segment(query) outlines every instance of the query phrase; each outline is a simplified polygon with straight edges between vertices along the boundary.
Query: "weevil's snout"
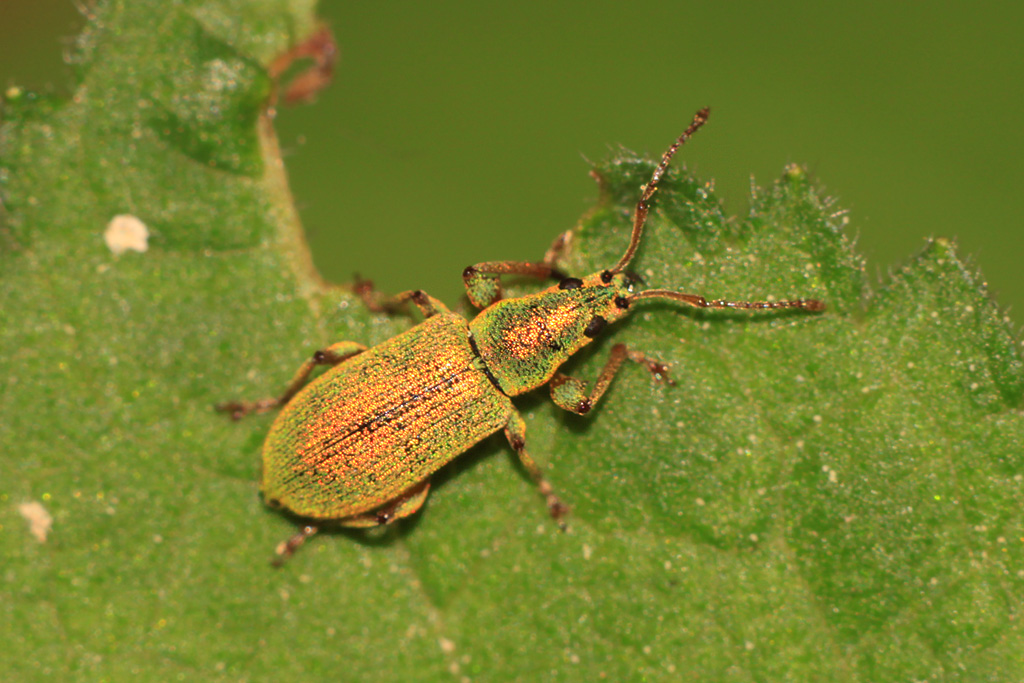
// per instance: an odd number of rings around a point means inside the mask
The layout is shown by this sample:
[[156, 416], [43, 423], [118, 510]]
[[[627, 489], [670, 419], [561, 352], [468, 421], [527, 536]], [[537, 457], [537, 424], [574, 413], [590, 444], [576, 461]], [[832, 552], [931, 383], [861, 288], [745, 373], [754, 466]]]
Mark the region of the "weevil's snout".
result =
[[[584, 288], [590, 292], [588, 310], [601, 318], [604, 323], [614, 322], [626, 314], [634, 298], [634, 282], [635, 274], [626, 272], [615, 272], [604, 270], [587, 277], [584, 281]], [[589, 329], [584, 334], [591, 339], [595, 336], [594, 330]]]
[[640, 277], [634, 272], [630, 271], [617, 272], [608, 270], [604, 270], [587, 278], [584, 284], [591, 287], [607, 288], [614, 289], [616, 293], [625, 295], [632, 292], [635, 284], [641, 281]]
[[632, 270], [625, 270], [622, 274], [624, 277], [626, 285], [631, 293], [635, 285], [643, 284], [644, 280], [638, 273]]

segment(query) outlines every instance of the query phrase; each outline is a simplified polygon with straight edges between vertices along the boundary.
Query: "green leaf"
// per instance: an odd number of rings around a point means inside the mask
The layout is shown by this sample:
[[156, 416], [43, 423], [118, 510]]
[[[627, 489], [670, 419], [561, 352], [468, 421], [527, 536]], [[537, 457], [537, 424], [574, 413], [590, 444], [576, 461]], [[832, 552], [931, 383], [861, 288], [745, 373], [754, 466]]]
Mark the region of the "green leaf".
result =
[[[0, 125], [0, 297], [0, 550], [5, 581], [0, 602], [0, 665], [9, 679], [370, 679], [771, 680], [1012, 680], [1024, 675], [1020, 596], [1024, 581], [1023, 366], [1010, 326], [947, 240], [935, 240], [874, 292], [844, 229], [845, 218], [795, 165], [754, 197], [746, 220], [726, 217], [710, 185], [682, 171], [670, 171], [658, 193], [635, 268], [647, 285], [730, 299], [821, 298], [826, 313], [702, 311], [649, 300], [567, 366], [575, 375], [593, 380], [614, 342], [624, 342], [671, 364], [675, 387], [653, 381], [644, 369], [627, 363], [598, 408], [586, 420], [554, 409], [542, 390], [516, 401], [528, 423], [528, 447], [573, 510], [569, 533], [559, 533], [499, 434], [437, 474], [423, 512], [384, 531], [323, 533], [279, 571], [268, 565], [274, 546], [295, 531], [295, 521], [264, 507], [258, 499], [259, 449], [272, 415], [231, 423], [211, 408], [220, 401], [275, 394], [312, 350], [343, 339], [375, 344], [410, 325], [410, 317], [371, 315], [348, 291], [323, 285], [311, 269], [264, 104], [271, 87], [263, 67], [315, 27], [311, 2], [101, 3], [76, 47], [79, 84], [67, 103], [9, 88]], [[596, 168], [602, 199], [575, 227], [563, 267], [577, 276], [612, 265], [626, 248], [632, 207], [654, 164], [625, 154]], [[114, 216], [133, 216], [148, 227], [148, 250], [114, 254], [103, 237]]]

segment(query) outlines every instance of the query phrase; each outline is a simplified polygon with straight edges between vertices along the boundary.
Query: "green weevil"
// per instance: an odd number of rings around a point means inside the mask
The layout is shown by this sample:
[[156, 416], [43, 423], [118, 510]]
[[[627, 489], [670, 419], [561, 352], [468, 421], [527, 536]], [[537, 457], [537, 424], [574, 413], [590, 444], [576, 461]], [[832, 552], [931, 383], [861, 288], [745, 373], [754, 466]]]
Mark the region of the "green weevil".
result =
[[[557, 241], [541, 262], [485, 262], [466, 268], [463, 275], [470, 303], [483, 310], [470, 322], [420, 290], [410, 290], [384, 302], [364, 287], [362, 293], [372, 309], [390, 309], [411, 301], [426, 318], [421, 323], [373, 348], [345, 340], [317, 352], [301, 366], [281, 396], [254, 402], [232, 402], [217, 407], [235, 418], [284, 406], [271, 427], [263, 448], [262, 493], [267, 502], [308, 521], [300, 532], [277, 547], [278, 563], [291, 554], [326, 521], [351, 528], [386, 525], [417, 512], [426, 500], [432, 473], [500, 429], [545, 499], [551, 516], [562, 526], [567, 510], [526, 448], [526, 425], [510, 399], [548, 383], [555, 405], [582, 416], [591, 412], [626, 359], [647, 367], [657, 379], [666, 377], [666, 365], [617, 343], [593, 386], [559, 372], [559, 367], [610, 324], [626, 315], [637, 301], [664, 298], [702, 308], [782, 309], [824, 310], [822, 302], [809, 299], [770, 302], [710, 301], [699, 295], [656, 289], [636, 291], [636, 278], [626, 270], [638, 248], [653, 194], [673, 155], [708, 118], [708, 108], [699, 111], [686, 131], [667, 149], [636, 204], [629, 247], [614, 266], [579, 279], [562, 274], [554, 264], [563, 242]], [[528, 296], [503, 299], [499, 279], [502, 274], [557, 279], [558, 284]], [[306, 383], [315, 366], [332, 366], [313, 381]]]

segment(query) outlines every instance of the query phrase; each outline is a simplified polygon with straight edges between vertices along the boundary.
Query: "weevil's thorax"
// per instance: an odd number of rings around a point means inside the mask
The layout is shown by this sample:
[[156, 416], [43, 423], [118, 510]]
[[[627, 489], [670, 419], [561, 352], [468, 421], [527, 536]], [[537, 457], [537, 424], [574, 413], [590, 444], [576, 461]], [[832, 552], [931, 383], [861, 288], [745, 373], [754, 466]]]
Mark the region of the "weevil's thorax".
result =
[[604, 328], [627, 313], [632, 285], [629, 276], [602, 271], [583, 279], [569, 278], [554, 286], [532, 295], [499, 301], [482, 311], [470, 324], [473, 343], [493, 379], [508, 396], [520, 394], [544, 384], [569, 357], [601, 333]]

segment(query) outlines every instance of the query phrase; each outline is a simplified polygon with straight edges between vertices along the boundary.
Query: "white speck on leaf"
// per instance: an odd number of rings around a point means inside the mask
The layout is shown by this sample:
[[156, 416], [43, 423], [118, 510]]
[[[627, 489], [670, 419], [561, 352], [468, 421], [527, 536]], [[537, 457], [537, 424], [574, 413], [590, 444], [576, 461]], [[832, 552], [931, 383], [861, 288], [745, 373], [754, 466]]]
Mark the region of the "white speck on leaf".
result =
[[104, 233], [104, 239], [108, 247], [116, 256], [130, 250], [141, 252], [147, 251], [149, 234], [146, 225], [138, 218], [132, 215], [122, 214], [114, 216], [108, 225]]
[[52, 526], [53, 520], [51, 516], [41, 503], [34, 501], [20, 504], [18, 509], [20, 513], [29, 523], [29, 529], [33, 536], [41, 543], [45, 543]]

